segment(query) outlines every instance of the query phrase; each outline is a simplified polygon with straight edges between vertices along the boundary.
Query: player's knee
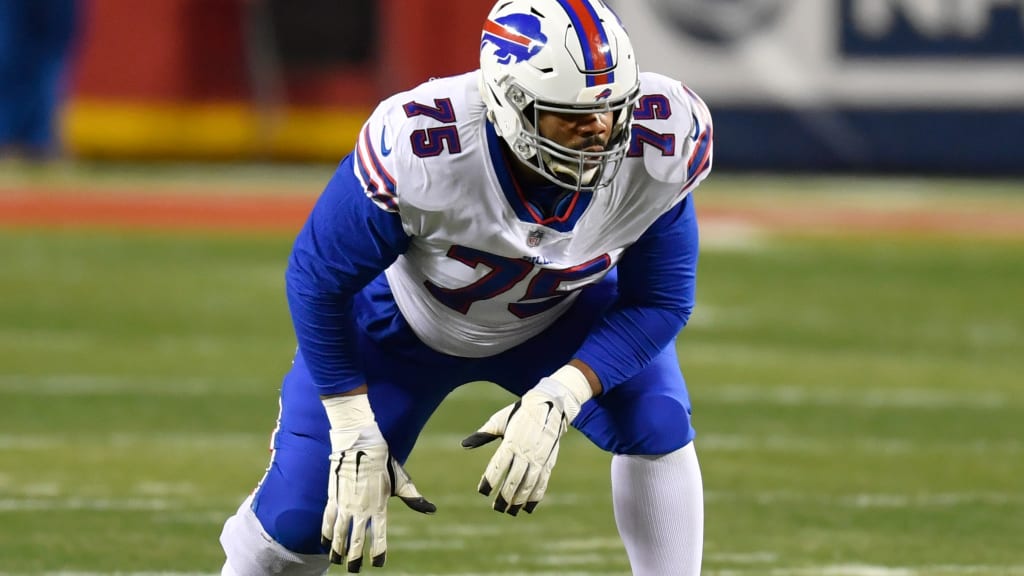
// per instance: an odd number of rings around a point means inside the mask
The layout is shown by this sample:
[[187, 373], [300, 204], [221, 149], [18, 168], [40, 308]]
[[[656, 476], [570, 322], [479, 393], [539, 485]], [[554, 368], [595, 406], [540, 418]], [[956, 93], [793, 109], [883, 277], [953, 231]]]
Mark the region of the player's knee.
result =
[[327, 494], [326, 481], [319, 481], [327, 476], [327, 455], [321, 461], [309, 466], [308, 475], [296, 474], [296, 462], [291, 459], [295, 452], [289, 448], [278, 452], [266, 476], [252, 498], [252, 512], [262, 528], [272, 539], [290, 551], [300, 554], [323, 554], [320, 532]]
[[667, 454], [680, 448], [692, 441], [695, 433], [692, 427], [689, 407], [677, 398], [666, 395], [650, 395], [636, 399], [633, 407], [628, 413], [618, 417], [616, 424], [617, 432], [614, 445], [610, 451], [619, 454], [642, 455], [652, 455]]
[[329, 465], [329, 450], [324, 442], [317, 438], [282, 430], [275, 437], [276, 448], [269, 468], [252, 498], [252, 511], [264, 531], [275, 541], [290, 551], [301, 554], [322, 554], [320, 532], [322, 517], [327, 500], [327, 481]]
[[324, 553], [321, 543], [321, 530], [323, 511], [295, 509], [280, 511], [270, 519], [257, 514], [264, 528], [273, 539], [287, 549], [300, 554], [319, 554]]
[[273, 473], [278, 471], [272, 469], [272, 473], [254, 495], [252, 509], [253, 513], [263, 530], [276, 542], [288, 550], [300, 554], [323, 554], [320, 532], [324, 508], [326, 504], [326, 487], [322, 498], [314, 497], [307, 487], [291, 485], [282, 481]]
[[[300, 553], [282, 542], [264, 526], [251, 507], [251, 499], [247, 499], [233, 516], [225, 523], [220, 539], [230, 571], [247, 576], [321, 576], [329, 566], [327, 556], [318, 550], [314, 553]], [[318, 517], [312, 524], [318, 548], [320, 519]]]

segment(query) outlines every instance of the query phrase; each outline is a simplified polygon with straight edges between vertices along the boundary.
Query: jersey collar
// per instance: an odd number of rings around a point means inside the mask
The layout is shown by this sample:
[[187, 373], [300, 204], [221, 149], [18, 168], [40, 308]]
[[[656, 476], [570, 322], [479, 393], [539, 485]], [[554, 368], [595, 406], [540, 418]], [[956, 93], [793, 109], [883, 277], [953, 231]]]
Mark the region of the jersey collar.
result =
[[506, 157], [501, 141], [490, 121], [485, 123], [488, 148], [492, 166], [506, 200], [513, 209], [520, 221], [548, 227], [559, 232], [570, 232], [588, 207], [594, 192], [587, 190], [576, 191], [560, 201], [552, 216], [545, 218], [540, 211], [528, 201], [528, 194], [515, 178], [509, 165], [510, 159]]

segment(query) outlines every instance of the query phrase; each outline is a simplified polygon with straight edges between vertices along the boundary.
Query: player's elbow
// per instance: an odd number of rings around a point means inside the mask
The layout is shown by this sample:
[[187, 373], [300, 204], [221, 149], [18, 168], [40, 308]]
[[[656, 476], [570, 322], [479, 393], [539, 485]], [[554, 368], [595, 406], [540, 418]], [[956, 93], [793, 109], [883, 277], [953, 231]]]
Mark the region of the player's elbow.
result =
[[692, 307], [688, 306], [681, 306], [677, 307], [660, 308], [660, 314], [666, 327], [665, 332], [674, 334], [673, 336], [682, 330], [687, 324], [691, 315]]
[[317, 283], [317, 276], [314, 272], [308, 257], [300, 250], [294, 250], [289, 257], [285, 273], [285, 288], [287, 294], [292, 295], [309, 294], [316, 291]]
[[672, 313], [675, 317], [681, 331], [686, 325], [687, 325], [692, 313], [692, 305], [684, 305], [686, 306], [681, 306], [673, 310]]
[[681, 330], [688, 322], [692, 312], [694, 301], [692, 295], [686, 294], [674, 294], [656, 298], [651, 298], [642, 306], [650, 310], [659, 317], [664, 324], [671, 325]]

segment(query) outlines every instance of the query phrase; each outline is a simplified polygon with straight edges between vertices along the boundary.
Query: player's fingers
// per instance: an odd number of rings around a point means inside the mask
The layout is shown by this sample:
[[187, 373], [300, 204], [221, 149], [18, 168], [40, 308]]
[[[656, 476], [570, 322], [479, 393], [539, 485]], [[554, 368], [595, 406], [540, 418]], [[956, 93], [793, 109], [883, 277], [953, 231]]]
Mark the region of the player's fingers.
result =
[[411, 478], [398, 461], [391, 457], [389, 460], [388, 469], [389, 479], [391, 486], [391, 494], [399, 497], [406, 506], [418, 512], [425, 514], [432, 514], [436, 512], [436, 506], [422, 495], [412, 481]]
[[381, 513], [376, 515], [371, 519], [369, 528], [371, 543], [371, 547], [370, 551], [372, 560], [372, 566], [377, 567], [383, 567], [385, 563], [386, 559], [387, 537], [386, 533], [387, 529], [387, 518], [386, 513]]
[[486, 432], [477, 431], [462, 440], [460, 445], [464, 448], [471, 449], [485, 445], [501, 437], [502, 436]]
[[543, 466], [530, 465], [523, 479], [513, 496], [509, 501], [508, 513], [513, 516], [517, 515], [520, 509], [524, 507], [530, 497], [535, 491], [544, 473]]
[[406, 506], [415, 511], [424, 514], [432, 514], [436, 512], [437, 506], [418, 493], [414, 485], [408, 484], [407, 494], [413, 493], [416, 495], [399, 495], [399, 497]]
[[550, 476], [550, 469], [545, 468], [539, 477], [536, 485], [531, 494], [527, 496], [523, 510], [528, 513], [533, 513], [538, 504], [542, 501], [546, 493]]
[[367, 525], [367, 518], [361, 515], [357, 515], [352, 518], [349, 534], [349, 543], [347, 557], [347, 571], [350, 573], [356, 573], [360, 572], [363, 560], [363, 548]]
[[330, 546], [332, 542], [334, 534], [334, 529], [337, 513], [336, 499], [329, 498], [323, 517], [321, 533], [321, 545], [326, 548]]
[[498, 448], [492, 457], [484, 473], [478, 486], [478, 492], [486, 496], [490, 495], [493, 487], [500, 487], [502, 481], [507, 474], [513, 455], [511, 449], [503, 442]]
[[328, 484], [328, 496], [322, 521], [321, 536], [321, 545], [325, 548], [330, 547], [333, 540], [334, 530], [338, 509], [338, 475], [340, 471], [340, 457], [332, 454], [331, 459], [331, 465]]
[[[511, 461], [509, 467], [509, 471], [494, 503], [493, 509], [500, 512], [507, 512], [513, 516], [518, 513], [519, 507], [513, 509], [510, 505], [513, 501], [518, 490], [525, 480], [529, 470], [530, 465], [527, 459], [521, 456], [514, 456]], [[532, 486], [528, 488], [532, 491]]]
[[340, 510], [334, 525], [331, 545], [330, 562], [334, 564], [342, 564], [348, 553], [349, 542], [351, 521], [351, 517]]
[[465, 448], [477, 448], [503, 436], [509, 420], [521, 404], [517, 402], [500, 410], [494, 414], [474, 433], [462, 440], [461, 445]]
[[553, 468], [557, 461], [559, 446], [560, 445], [556, 444], [550, 455], [548, 460], [543, 466], [536, 485], [529, 496], [523, 509], [528, 513], [532, 513], [536, 507], [544, 497]]

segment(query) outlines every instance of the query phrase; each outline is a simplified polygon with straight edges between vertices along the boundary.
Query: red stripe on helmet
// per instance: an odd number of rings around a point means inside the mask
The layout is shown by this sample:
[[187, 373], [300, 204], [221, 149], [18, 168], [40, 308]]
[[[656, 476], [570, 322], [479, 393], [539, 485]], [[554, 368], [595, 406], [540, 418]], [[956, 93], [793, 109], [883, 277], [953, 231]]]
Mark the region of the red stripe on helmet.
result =
[[528, 37], [518, 34], [499, 24], [491, 20], [487, 20], [484, 25], [483, 31], [527, 47], [531, 44], [532, 40]]
[[612, 67], [611, 55], [600, 48], [607, 45], [608, 40], [602, 38], [602, 26], [585, 0], [566, 0], [563, 4], [570, 7], [583, 28], [581, 39], [586, 39], [584, 50], [588, 50], [595, 69], [600, 70]]

